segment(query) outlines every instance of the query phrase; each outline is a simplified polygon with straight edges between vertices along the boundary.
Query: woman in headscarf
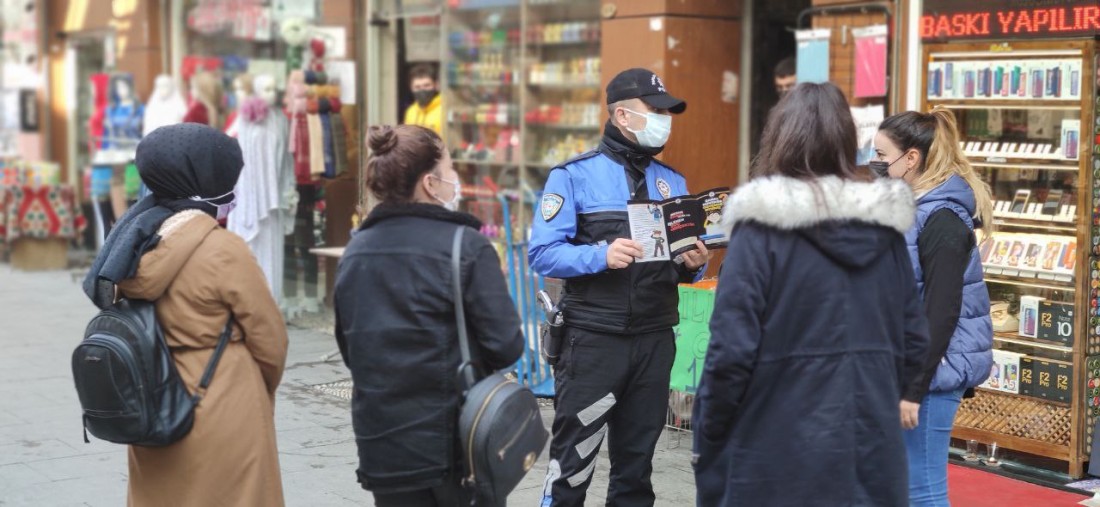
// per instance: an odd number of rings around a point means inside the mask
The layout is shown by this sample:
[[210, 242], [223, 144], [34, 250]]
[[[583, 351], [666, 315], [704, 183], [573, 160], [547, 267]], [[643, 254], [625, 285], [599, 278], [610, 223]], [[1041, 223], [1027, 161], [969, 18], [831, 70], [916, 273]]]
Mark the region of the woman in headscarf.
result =
[[137, 146], [136, 162], [143, 181], [153, 193], [130, 210], [113, 230], [85, 282], [85, 291], [100, 308], [110, 304], [115, 287], [123, 297], [155, 301], [157, 317], [184, 383], [193, 393], [224, 329], [232, 316], [232, 336], [209, 386], [196, 409], [193, 429], [186, 437], [166, 447], [129, 447], [129, 506], [176, 505], [283, 506], [274, 421], [274, 394], [284, 370], [288, 342], [285, 324], [260, 269], [242, 238], [217, 225], [233, 206], [233, 189], [243, 166], [238, 141], [205, 125], [179, 124], [156, 129]]

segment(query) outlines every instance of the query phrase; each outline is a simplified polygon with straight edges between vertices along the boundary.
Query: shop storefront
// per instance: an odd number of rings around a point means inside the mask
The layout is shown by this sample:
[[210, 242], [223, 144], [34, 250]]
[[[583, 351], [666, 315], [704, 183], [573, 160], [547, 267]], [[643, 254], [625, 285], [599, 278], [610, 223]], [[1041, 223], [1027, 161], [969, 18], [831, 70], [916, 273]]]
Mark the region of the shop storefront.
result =
[[56, 269], [66, 267], [69, 243], [77, 237], [84, 225], [84, 220], [74, 195], [74, 188], [63, 179], [58, 164], [51, 159], [44, 148], [44, 132], [49, 122], [43, 110], [47, 77], [43, 63], [42, 39], [43, 13], [42, 2], [6, 0], [0, 3], [0, 258], [9, 258], [13, 266], [20, 269]]
[[[142, 193], [134, 162], [134, 149], [142, 137], [159, 126], [185, 121], [204, 122], [238, 137], [246, 153], [260, 141], [280, 144], [285, 152], [260, 154], [264, 171], [279, 172], [284, 162], [291, 170], [281, 181], [280, 207], [270, 212], [281, 214], [286, 227], [261, 261], [288, 316], [323, 310], [335, 268], [335, 258], [315, 256], [316, 249], [347, 244], [360, 196], [358, 180], [361, 88], [357, 62], [362, 47], [355, 20], [363, 16], [360, 1], [173, 0], [142, 2], [52, 0], [46, 3], [46, 22], [49, 29], [49, 150], [60, 161], [59, 180], [69, 185], [78, 207], [90, 219], [84, 247], [95, 250], [114, 222]], [[260, 122], [259, 117], [241, 115], [242, 106], [251, 100], [255, 110], [287, 112], [286, 125], [252, 137], [240, 136], [243, 125]]]
[[1043, 7], [1021, 7], [1019, 2], [984, 2], [980, 7], [945, 1], [925, 0], [920, 32], [923, 42], [923, 110], [942, 105], [957, 114], [965, 153], [994, 191], [996, 229], [982, 238], [981, 253], [993, 307], [995, 368], [973, 399], [964, 400], [956, 418], [954, 435], [963, 449], [968, 441], [986, 446], [986, 463], [997, 463], [997, 458], [1027, 461], [1032, 457], [1052, 458], [1062, 465], [1042, 465], [1080, 478], [1093, 450], [1093, 432], [1100, 409], [1100, 324], [1096, 309], [1100, 292], [1100, 211], [1095, 207], [1100, 201], [1100, 78], [1096, 35], [1100, 33], [1100, 8], [1092, 1], [1045, 2]]

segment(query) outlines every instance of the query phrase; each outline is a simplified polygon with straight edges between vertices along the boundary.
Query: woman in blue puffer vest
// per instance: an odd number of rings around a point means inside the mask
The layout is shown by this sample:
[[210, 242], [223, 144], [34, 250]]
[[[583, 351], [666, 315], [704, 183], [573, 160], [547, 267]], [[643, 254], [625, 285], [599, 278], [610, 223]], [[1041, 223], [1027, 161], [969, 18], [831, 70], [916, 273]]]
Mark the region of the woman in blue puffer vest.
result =
[[929, 323], [930, 343], [923, 373], [905, 390], [901, 408], [909, 465], [911, 506], [948, 506], [947, 487], [947, 464], [951, 431], [956, 412], [965, 394], [988, 378], [991, 369], [993, 332], [990, 316], [990, 301], [976, 244], [975, 229], [992, 226], [992, 206], [989, 186], [983, 182], [968, 162], [960, 147], [956, 119], [949, 110], [937, 108], [930, 113], [906, 112], [887, 118], [882, 124], [874, 141], [878, 158], [869, 165], [881, 175], [904, 180], [912, 186], [917, 197], [916, 221], [905, 237]]

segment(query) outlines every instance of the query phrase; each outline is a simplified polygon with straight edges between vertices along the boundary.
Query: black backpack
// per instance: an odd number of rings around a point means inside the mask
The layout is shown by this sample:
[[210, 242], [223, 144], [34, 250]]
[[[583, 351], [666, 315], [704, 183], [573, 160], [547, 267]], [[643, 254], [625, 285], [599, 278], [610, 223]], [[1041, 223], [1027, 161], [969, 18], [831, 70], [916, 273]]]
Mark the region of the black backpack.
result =
[[537, 400], [529, 389], [508, 378], [499, 371], [476, 381], [463, 306], [460, 263], [463, 232], [466, 227], [461, 225], [454, 234], [452, 250], [452, 276], [457, 327], [462, 363], [459, 369], [460, 383], [466, 389], [459, 419], [459, 432], [463, 453], [465, 474], [463, 485], [473, 490], [476, 506], [494, 506], [505, 505], [507, 496], [533, 467], [546, 444], [549, 435], [543, 423]]
[[72, 358], [73, 377], [83, 411], [84, 439], [89, 442], [87, 433], [108, 442], [142, 446], [165, 446], [182, 439], [192, 428], [195, 408], [209, 384], [217, 364], [231, 336], [233, 320], [231, 316], [201, 379], [199, 393], [191, 394], [181, 379], [156, 317], [154, 302], [122, 299], [93, 318], [87, 327], [84, 339], [75, 349]]

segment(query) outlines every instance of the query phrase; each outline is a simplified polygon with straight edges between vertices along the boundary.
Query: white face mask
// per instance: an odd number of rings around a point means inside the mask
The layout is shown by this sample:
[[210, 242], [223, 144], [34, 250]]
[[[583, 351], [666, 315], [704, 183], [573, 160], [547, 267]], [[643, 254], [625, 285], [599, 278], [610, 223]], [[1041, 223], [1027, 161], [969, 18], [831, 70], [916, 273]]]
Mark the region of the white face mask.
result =
[[637, 131], [627, 128], [628, 130], [636, 135], [639, 145], [644, 147], [657, 148], [663, 147], [667, 142], [670, 135], [672, 119], [671, 115], [648, 112], [643, 114], [629, 109], [623, 108], [627, 112], [646, 118], [646, 125], [644, 129]]
[[432, 175], [431, 177], [435, 178], [442, 182], [450, 184], [454, 186], [454, 191], [453, 198], [449, 201], [444, 201], [434, 194], [431, 196], [442, 204], [444, 208], [450, 211], [457, 211], [459, 203], [461, 199], [461, 181], [450, 181], [437, 176]]
[[[236, 207], [236, 199], [234, 191], [229, 192], [217, 197], [206, 199], [195, 196], [190, 198], [191, 200], [204, 202], [216, 208], [216, 220], [221, 221], [226, 220], [228, 216]], [[232, 198], [229, 202], [221, 204], [215, 204], [211, 201], [221, 200], [227, 196], [232, 196]]]

